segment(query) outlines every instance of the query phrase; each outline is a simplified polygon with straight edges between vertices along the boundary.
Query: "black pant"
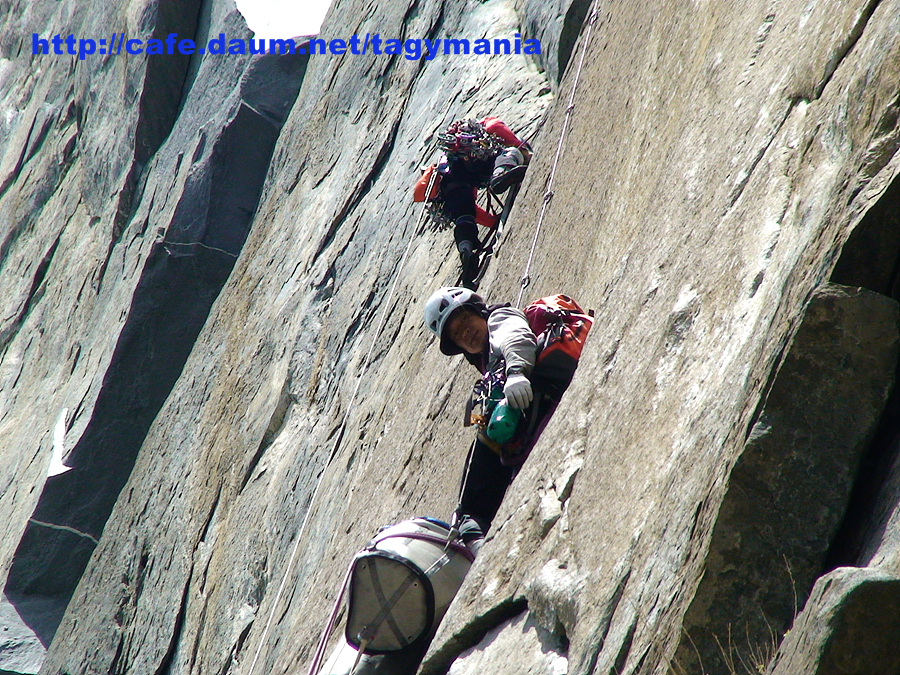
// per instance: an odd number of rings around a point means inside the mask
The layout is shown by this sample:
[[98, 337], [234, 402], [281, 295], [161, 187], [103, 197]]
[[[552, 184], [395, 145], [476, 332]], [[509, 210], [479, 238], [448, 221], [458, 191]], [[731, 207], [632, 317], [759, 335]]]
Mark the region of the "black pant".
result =
[[493, 161], [467, 162], [460, 159], [456, 159], [450, 162], [450, 171], [442, 177], [440, 185], [440, 198], [443, 202], [443, 209], [448, 218], [455, 223], [454, 238], [457, 245], [463, 241], [471, 241], [476, 247], [480, 245], [475, 218], [475, 190], [479, 187], [486, 185], [490, 178], [493, 167]]
[[507, 488], [511, 483], [515, 475], [517, 467], [504, 466], [496, 453], [480, 440], [476, 440], [472, 453], [471, 463], [460, 501], [460, 509], [462, 513], [471, 517], [477, 522], [484, 534], [488, 531], [493, 519], [501, 504]]
[[470, 516], [477, 522], [483, 533], [487, 533], [504, 497], [506, 491], [516, 474], [520, 465], [525, 459], [555, 410], [559, 400], [558, 396], [543, 395], [536, 389], [533, 404], [529, 414], [534, 421], [530, 422], [526, 417], [521, 423], [527, 426], [527, 438], [522, 449], [521, 459], [518, 464], [511, 466], [503, 463], [499, 455], [483, 442], [475, 439], [470, 467], [460, 500], [460, 513]]

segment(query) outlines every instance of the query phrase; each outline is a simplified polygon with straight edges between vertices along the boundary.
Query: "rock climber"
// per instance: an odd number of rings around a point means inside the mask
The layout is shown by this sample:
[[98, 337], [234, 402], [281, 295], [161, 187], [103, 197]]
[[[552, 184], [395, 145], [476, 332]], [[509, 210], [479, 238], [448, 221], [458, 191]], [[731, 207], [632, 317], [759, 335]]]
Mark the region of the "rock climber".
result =
[[454, 237], [463, 268], [463, 286], [470, 286], [478, 270], [478, 252], [481, 245], [477, 232], [475, 189], [489, 186], [495, 193], [500, 194], [523, 178], [532, 154], [527, 144], [519, 139], [502, 121], [495, 117], [488, 117], [480, 122], [473, 120], [458, 120], [450, 124], [445, 132], [438, 136], [438, 144], [443, 153], [436, 167], [440, 175], [439, 197], [443, 204], [443, 213], [454, 225]]
[[[429, 329], [440, 338], [440, 351], [447, 356], [461, 354], [483, 374], [500, 371], [503, 381], [503, 396], [510, 407], [524, 411], [538, 423], [548, 417], [558, 403], [559, 395], [547, 395], [534, 386], [532, 381], [537, 352], [537, 339], [523, 312], [506, 304], [488, 306], [481, 297], [469, 289], [460, 287], [446, 287], [438, 290], [426, 302], [425, 319]], [[521, 454], [511, 462], [500, 454], [479, 434], [471, 451], [470, 462], [455, 519], [463, 540], [473, 551], [477, 551], [527, 450], [521, 447]]]

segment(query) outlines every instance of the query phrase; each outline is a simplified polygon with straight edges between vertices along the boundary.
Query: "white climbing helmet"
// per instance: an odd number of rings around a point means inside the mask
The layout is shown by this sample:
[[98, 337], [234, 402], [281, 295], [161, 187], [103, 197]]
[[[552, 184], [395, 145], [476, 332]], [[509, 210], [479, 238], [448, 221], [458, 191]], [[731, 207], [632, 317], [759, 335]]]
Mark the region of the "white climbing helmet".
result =
[[443, 287], [438, 290], [427, 300], [425, 308], [425, 321], [429, 329], [441, 339], [442, 352], [447, 353], [444, 348], [443, 330], [450, 315], [458, 308], [465, 305], [484, 306], [484, 302], [482, 298], [471, 290], [463, 287]]

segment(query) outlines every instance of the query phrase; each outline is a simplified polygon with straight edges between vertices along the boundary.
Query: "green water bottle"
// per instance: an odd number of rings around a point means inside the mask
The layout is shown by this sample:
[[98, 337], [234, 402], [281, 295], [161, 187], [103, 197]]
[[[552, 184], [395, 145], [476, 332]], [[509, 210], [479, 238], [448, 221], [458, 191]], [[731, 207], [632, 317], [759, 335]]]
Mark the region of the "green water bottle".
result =
[[511, 442], [514, 437], [523, 414], [521, 410], [513, 408], [507, 404], [506, 398], [497, 404], [492, 413], [486, 429], [486, 434], [488, 438], [497, 443], [504, 444]]

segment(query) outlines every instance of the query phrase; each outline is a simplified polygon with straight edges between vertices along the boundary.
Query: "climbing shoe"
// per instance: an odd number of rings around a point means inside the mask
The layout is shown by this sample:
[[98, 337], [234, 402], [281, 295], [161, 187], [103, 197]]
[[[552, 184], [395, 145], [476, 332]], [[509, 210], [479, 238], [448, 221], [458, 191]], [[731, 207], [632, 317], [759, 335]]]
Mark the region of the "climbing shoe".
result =
[[462, 269], [461, 281], [461, 285], [472, 290], [477, 290], [475, 283], [479, 268], [479, 257], [472, 242], [464, 241], [459, 243], [458, 247]]
[[528, 168], [524, 165], [519, 165], [508, 168], [506, 168], [501, 172], [497, 172], [492, 178], [490, 182], [490, 187], [493, 192], [500, 194], [513, 185], [521, 182], [524, 178], [525, 173]]
[[485, 536], [482, 528], [472, 516], [464, 515], [459, 524], [458, 529], [462, 540], [464, 544], [472, 553], [476, 555], [484, 542]]

